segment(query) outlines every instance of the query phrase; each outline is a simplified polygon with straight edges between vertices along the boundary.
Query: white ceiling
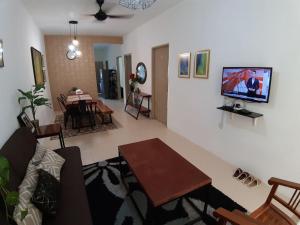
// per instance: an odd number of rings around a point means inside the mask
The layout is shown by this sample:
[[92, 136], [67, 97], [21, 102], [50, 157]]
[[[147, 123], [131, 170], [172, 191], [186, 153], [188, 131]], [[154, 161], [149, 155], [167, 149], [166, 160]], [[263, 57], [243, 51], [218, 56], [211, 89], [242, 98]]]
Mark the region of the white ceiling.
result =
[[69, 30], [68, 20], [79, 20], [78, 31], [80, 34], [101, 35], [122, 35], [126, 34], [138, 26], [146, 22], [152, 18], [162, 13], [183, 0], [157, 0], [152, 7], [146, 10], [136, 10], [136, 11], [124, 8], [118, 4], [118, 0], [106, 0], [103, 6], [103, 10], [108, 10], [110, 14], [134, 14], [134, 17], [130, 19], [108, 19], [104, 22], [96, 22], [93, 17], [85, 16], [85, 14], [93, 14], [99, 11], [99, 7], [96, 3], [96, 0], [23, 0], [23, 2], [37, 24], [45, 34], [67, 34]]

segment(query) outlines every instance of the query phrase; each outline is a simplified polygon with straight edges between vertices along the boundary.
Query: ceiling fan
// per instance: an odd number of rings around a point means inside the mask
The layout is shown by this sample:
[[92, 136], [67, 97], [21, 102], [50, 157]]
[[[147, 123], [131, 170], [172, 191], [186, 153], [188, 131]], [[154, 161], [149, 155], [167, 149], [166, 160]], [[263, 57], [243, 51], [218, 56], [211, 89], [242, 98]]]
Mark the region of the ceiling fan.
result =
[[104, 21], [109, 18], [112, 19], [128, 19], [134, 16], [132, 14], [130, 15], [111, 15], [106, 13], [102, 8], [103, 4], [104, 4], [104, 0], [96, 0], [96, 1], [98, 4], [100, 8], [99, 11], [95, 14], [88, 14], [88, 16], [93, 16], [99, 21]]

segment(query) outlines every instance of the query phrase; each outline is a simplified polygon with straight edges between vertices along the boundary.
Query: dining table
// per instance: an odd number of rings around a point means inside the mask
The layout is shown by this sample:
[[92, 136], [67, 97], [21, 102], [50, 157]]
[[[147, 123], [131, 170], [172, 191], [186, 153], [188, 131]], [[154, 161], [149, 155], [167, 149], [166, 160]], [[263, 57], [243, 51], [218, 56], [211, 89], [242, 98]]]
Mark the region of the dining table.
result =
[[82, 100], [89, 101], [93, 101], [93, 99], [91, 95], [90, 94], [86, 94], [76, 95], [72, 94], [74, 95], [68, 95], [67, 98], [67, 104], [73, 104]]

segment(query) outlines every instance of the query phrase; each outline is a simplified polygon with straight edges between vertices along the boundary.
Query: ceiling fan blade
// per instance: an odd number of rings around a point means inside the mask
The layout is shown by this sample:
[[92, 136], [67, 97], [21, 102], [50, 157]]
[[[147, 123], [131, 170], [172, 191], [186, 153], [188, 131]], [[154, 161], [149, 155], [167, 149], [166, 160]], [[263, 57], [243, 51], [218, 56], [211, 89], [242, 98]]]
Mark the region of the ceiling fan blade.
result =
[[95, 14], [84, 14], [81, 16], [95, 16]]
[[130, 15], [107, 15], [108, 18], [123, 19], [129, 19], [133, 17], [135, 15], [132, 14]]
[[117, 3], [111, 2], [105, 2], [104, 6], [103, 4], [102, 10], [106, 12], [106, 13], [110, 13], [108, 12], [112, 11], [113, 8], [117, 6]]

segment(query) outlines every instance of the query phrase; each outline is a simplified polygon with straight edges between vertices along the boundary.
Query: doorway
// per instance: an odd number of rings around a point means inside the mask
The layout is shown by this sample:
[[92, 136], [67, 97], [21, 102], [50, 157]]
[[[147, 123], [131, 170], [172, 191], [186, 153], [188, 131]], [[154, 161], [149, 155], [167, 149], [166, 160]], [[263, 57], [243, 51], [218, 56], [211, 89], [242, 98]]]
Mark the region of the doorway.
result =
[[125, 96], [126, 94], [125, 98], [127, 99], [127, 96], [128, 98], [130, 88], [129, 83], [129, 75], [132, 74], [132, 58], [131, 54], [126, 54], [128, 55], [124, 55], [124, 59], [125, 73]]
[[169, 44], [156, 47], [152, 48], [152, 85], [153, 101], [152, 105], [153, 111], [153, 117], [167, 126], [168, 103], [168, 77], [169, 55]]
[[124, 65], [124, 61], [122, 56], [118, 56], [116, 60], [117, 60], [117, 69], [119, 76], [118, 75], [119, 79], [119, 83], [118, 81], [119, 86], [118, 88], [120, 89], [120, 93], [119, 98], [122, 99], [124, 98], [125, 82], [125, 76]]

